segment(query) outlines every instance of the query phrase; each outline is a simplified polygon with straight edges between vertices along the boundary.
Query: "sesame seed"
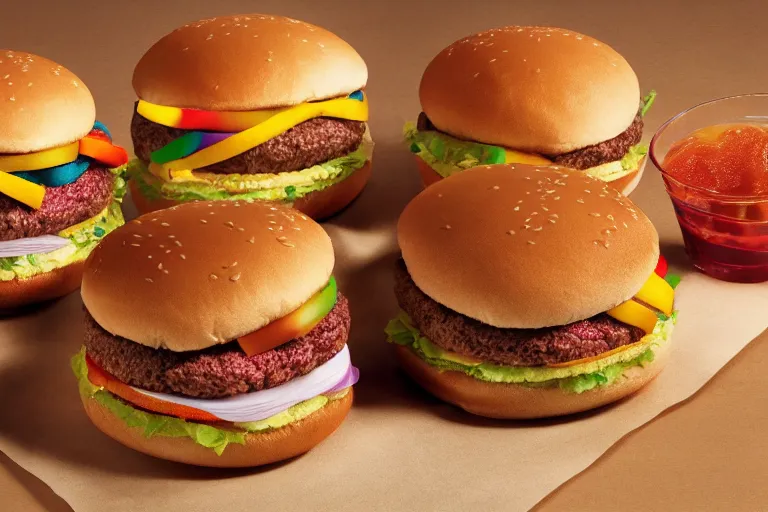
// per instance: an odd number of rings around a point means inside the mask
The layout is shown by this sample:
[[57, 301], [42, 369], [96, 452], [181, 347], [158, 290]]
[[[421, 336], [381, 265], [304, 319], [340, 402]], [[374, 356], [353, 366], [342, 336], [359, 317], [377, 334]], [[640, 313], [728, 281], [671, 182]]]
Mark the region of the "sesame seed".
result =
[[183, 254], [181, 254], [179, 255], [182, 260], [185, 260], [186, 258], [187, 257]]
[[235, 282], [239, 280], [242, 274], [238, 273], [233, 275], [229, 278], [231, 280], [229, 281]]
[[546, 212], [550, 211], [549, 210], [548, 208], [543, 205], [541, 205], [541, 209]]
[[609, 220], [613, 221], [615, 220], [613, 215], [612, 214], [608, 214], [607, 217]]
[[169, 227], [169, 224], [165, 222], [162, 222], [160, 225], [163, 227]]
[[447, 224], [442, 227], [441, 228], [441, 229], [448, 230], [452, 229], [451, 225]]
[[167, 254], [171, 253], [171, 249], [169, 249], [164, 252]]
[[231, 228], [234, 228], [234, 223], [231, 221], [226, 221], [228, 222], [223, 223], [227, 226]]
[[531, 226], [527, 224], [524, 224], [524, 229], [528, 230], [529, 228], [530, 230]]
[[255, 243], [255, 239], [256, 238], [252, 237], [246, 241], [250, 243], [253, 244]]
[[555, 196], [554, 199], [556, 201], [560, 200], [560, 196]]
[[548, 216], [555, 218], [559, 218], [559, 215], [555, 213], [551, 214]]
[[515, 233], [515, 231], [514, 230], [510, 230], [506, 233], [510, 235], [514, 235]]
[[170, 239], [174, 239], [176, 238], [175, 235], [168, 235], [169, 240]]
[[538, 232], [543, 230], [543, 227], [539, 226], [541, 227], [534, 228], [533, 231]]
[[133, 236], [133, 237], [138, 238], [143, 238], [141, 234], [134, 233]]
[[213, 280], [217, 280], [218, 278], [218, 276], [217, 275], [212, 273], [212, 274], [209, 275], [209, 278]]
[[244, 228], [240, 227], [238, 227], [237, 230], [241, 232], [245, 231], [244, 230]]
[[624, 227], [627, 228], [628, 228], [628, 224], [625, 222], [623, 222]]
[[163, 264], [161, 263], [159, 263], [157, 268], [160, 270], [164, 269], [163, 268]]
[[140, 244], [134, 243], [132, 243], [131, 246], [138, 247], [140, 247]]
[[599, 213], [593, 212], [588, 214], [591, 216], [596, 217], [600, 217], [601, 215]]
[[527, 243], [531, 245], [535, 245], [535, 242], [534, 241], [528, 240]]
[[501, 188], [497, 185], [496, 185], [491, 188], [494, 190], [498, 190]]
[[519, 206], [515, 206], [513, 210], [515, 211], [519, 211], [520, 209], [520, 207]]
[[582, 199], [577, 199], [576, 202], [579, 203], [583, 204], [586, 202]]
[[557, 223], [556, 222], [556, 220], [552, 219], [548, 219], [549, 222], [553, 224]]
[[152, 255], [148, 255], [148, 257], [147, 255], [148, 259], [152, 259]]
[[165, 245], [161, 244], [160, 243], [159, 248], [164, 249], [165, 247]]
[[181, 248], [182, 244], [180, 241], [176, 240], [175, 239], [174, 244], [176, 245]]
[[145, 282], [146, 281], [150, 283], [151, 283], [154, 281], [150, 278], [145, 278]]
[[587, 193], [591, 193], [591, 190], [587, 189], [584, 189], [584, 192]]
[[203, 224], [207, 224], [207, 221], [204, 219], [200, 219], [201, 223]]

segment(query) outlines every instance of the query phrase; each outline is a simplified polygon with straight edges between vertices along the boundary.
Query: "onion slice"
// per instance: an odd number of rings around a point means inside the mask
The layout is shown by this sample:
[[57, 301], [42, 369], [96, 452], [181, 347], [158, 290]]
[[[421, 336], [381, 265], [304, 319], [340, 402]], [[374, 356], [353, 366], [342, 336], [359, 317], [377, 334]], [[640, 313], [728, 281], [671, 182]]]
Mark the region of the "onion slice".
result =
[[341, 390], [354, 384], [357, 380], [359, 373], [351, 364], [348, 346], [345, 345], [341, 351], [328, 361], [305, 375], [293, 379], [286, 383], [276, 387], [220, 399], [199, 399], [168, 394], [151, 392], [137, 388], [132, 388], [138, 392], [156, 399], [174, 403], [204, 411], [225, 421], [240, 423], [263, 420], [286, 410], [296, 404], [324, 393]]
[[67, 245], [70, 243], [70, 239], [54, 235], [43, 235], [36, 237], [31, 237], [14, 240], [4, 241], [0, 241], [0, 257], [11, 257], [24, 256], [32, 254], [39, 254], [51, 252]]

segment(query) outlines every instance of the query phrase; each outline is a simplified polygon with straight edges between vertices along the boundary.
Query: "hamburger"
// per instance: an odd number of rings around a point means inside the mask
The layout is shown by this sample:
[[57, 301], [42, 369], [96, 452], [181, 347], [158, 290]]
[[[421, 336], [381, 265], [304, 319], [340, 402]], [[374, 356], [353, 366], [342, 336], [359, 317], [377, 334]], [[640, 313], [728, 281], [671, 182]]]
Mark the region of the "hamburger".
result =
[[120, 204], [125, 191], [125, 182], [122, 177], [127, 158], [125, 150], [113, 144], [108, 128], [95, 120], [94, 100], [87, 86], [71, 71], [48, 59], [22, 51], [0, 50], [0, 117], [3, 121], [0, 131], [0, 310], [8, 310], [64, 296], [79, 287], [84, 260], [105, 235], [123, 223]]
[[643, 118], [656, 96], [653, 91], [641, 99], [638, 79], [627, 61], [609, 46], [588, 36], [564, 29], [541, 27], [510, 26], [467, 36], [441, 51], [427, 66], [420, 84], [419, 95], [422, 108], [417, 124], [406, 124], [405, 137], [416, 160], [425, 185], [472, 167], [488, 164], [513, 163], [562, 166], [577, 170], [605, 181], [628, 195], [639, 182], [646, 160], [647, 146], [642, 144]]
[[213, 18], [187, 24], [159, 40], [139, 61], [133, 74], [133, 86], [138, 98], [130, 128], [136, 157], [130, 166], [132, 195], [139, 211], [148, 212], [182, 202], [201, 200], [257, 200], [291, 205], [314, 219], [327, 218], [345, 207], [359, 195], [370, 176], [373, 145], [367, 125], [368, 105], [366, 92], [367, 68], [361, 57], [349, 44], [325, 29], [290, 18], [254, 14]]
[[282, 206], [236, 201], [193, 202], [142, 216], [109, 235], [87, 260], [82, 287], [85, 316], [84, 347], [71, 359], [85, 411], [96, 427], [125, 446], [156, 457], [200, 466], [239, 467], [263, 465], [297, 456], [317, 445], [342, 423], [352, 404], [352, 387], [359, 373], [351, 364], [347, 342], [350, 326], [349, 301], [339, 292], [332, 274], [334, 255], [331, 241], [321, 227], [303, 214]]
[[402, 256], [395, 270], [395, 292], [401, 312], [385, 329], [404, 371], [429, 392], [472, 413], [486, 417], [517, 419], [557, 416], [591, 409], [630, 395], [652, 380], [664, 367], [670, 348], [670, 336], [675, 322], [673, 276], [662, 277], [657, 233], [648, 218], [629, 200], [607, 184], [585, 174], [552, 167], [500, 164], [456, 174], [427, 188], [406, 207], [398, 223], [397, 234]]

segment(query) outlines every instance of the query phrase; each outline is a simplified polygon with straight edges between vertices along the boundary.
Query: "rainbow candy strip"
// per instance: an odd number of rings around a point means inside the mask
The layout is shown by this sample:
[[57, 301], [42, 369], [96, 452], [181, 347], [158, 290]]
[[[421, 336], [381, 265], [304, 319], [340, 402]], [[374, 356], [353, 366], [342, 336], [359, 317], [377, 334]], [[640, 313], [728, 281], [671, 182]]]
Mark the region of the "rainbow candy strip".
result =
[[35, 209], [41, 208], [45, 194], [45, 187], [56, 187], [69, 184], [77, 180], [89, 167], [92, 159], [112, 166], [124, 165], [128, 160], [127, 153], [123, 148], [113, 145], [110, 132], [102, 123], [96, 121], [90, 133], [79, 141], [58, 148], [54, 148], [34, 153], [15, 155], [0, 155], [0, 192]]
[[[193, 131], [184, 135], [151, 154], [150, 172], [166, 181], [177, 180], [189, 181], [194, 179], [192, 171], [226, 160], [249, 150], [281, 134], [295, 126], [310, 119], [320, 117], [331, 117], [359, 121], [368, 121], [368, 108], [367, 99], [361, 91], [357, 91], [346, 98], [339, 98], [318, 102], [305, 103], [292, 107], [268, 111], [248, 112], [218, 112], [218, 116], [219, 126], [245, 126], [246, 119], [249, 123], [260, 120], [257, 124], [249, 126], [237, 132], [213, 132]], [[183, 111], [200, 112], [188, 109], [173, 109], [178, 115], [175, 121], [181, 122], [184, 116]], [[156, 117], [147, 119], [162, 124], [173, 121], [168, 117]], [[171, 112], [168, 107], [161, 107], [162, 111], [167, 114]], [[251, 113], [255, 117], [248, 118]], [[211, 130], [211, 124], [206, 127]]]
[[[140, 99], [137, 106], [137, 113], [143, 117], [157, 124], [169, 127], [187, 130], [202, 130], [222, 132], [239, 132], [263, 123], [272, 117], [281, 113], [295, 109], [297, 106], [273, 109], [250, 111], [209, 111], [187, 108], [169, 107], [150, 103]], [[348, 99], [352, 99], [365, 102], [363, 91], [356, 91], [348, 95]]]

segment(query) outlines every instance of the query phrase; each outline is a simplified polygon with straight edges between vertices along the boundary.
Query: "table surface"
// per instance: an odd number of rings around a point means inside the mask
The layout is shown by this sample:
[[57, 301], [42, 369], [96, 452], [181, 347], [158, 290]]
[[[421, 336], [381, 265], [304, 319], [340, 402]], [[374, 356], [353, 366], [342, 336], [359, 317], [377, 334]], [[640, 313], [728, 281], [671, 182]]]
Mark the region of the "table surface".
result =
[[[561, 26], [592, 35], [618, 49], [635, 68], [644, 90], [653, 87], [659, 91], [658, 102], [647, 119], [646, 139], [663, 120], [682, 109], [711, 98], [766, 89], [768, 68], [756, 64], [754, 56], [763, 55], [768, 47], [760, 21], [768, 12], [768, 6], [759, 0], [729, 3], [647, 0], [633, 6], [611, 1], [580, 3], [564, 1], [518, 2], [399, 1], [361, 2], [331, 1], [317, 4], [298, 0], [261, 1], [261, 12], [284, 14], [322, 25], [341, 35], [359, 50], [369, 64], [373, 133], [378, 140], [396, 141], [403, 121], [414, 118], [419, 109], [416, 91], [422, 68], [437, 51], [459, 37], [486, 28], [508, 24]], [[768, 404], [761, 390], [768, 389], [768, 374], [761, 366], [768, 358], [768, 331], [735, 358], [695, 396], [627, 436], [588, 469], [563, 485], [537, 506], [536, 510], [755, 510], [768, 508], [768, 487], [763, 479], [768, 472], [768, 435]], [[120, 5], [73, 2], [6, 0], [0, 21], [1, 45], [45, 55], [71, 68], [89, 85], [96, 99], [100, 119], [108, 124], [119, 142], [128, 143], [128, 123], [134, 98], [130, 85], [131, 68], [143, 51], [162, 34], [184, 22], [213, 15], [253, 11], [253, 5], [245, 1], [130, 2]], [[0, 500], [3, 510], [64, 511], [71, 509], [40, 481], [0, 453]], [[386, 162], [402, 162], [396, 143], [377, 148], [377, 173], [387, 173]], [[652, 185], [643, 182], [638, 195], [650, 194]]]

